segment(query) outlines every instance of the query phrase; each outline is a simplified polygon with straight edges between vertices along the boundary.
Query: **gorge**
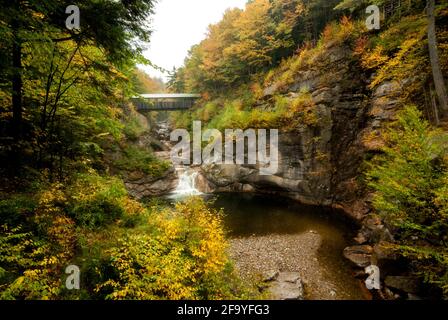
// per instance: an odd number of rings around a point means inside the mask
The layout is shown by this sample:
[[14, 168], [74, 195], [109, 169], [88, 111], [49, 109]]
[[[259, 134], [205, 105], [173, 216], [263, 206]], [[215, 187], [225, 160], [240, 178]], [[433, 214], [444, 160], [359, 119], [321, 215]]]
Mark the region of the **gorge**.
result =
[[[369, 79], [353, 64], [352, 52], [343, 45], [328, 44], [323, 53], [311, 64], [303, 66], [292, 84], [285, 88], [280, 89], [270, 86], [264, 90], [262, 99], [258, 102], [260, 108], [272, 109], [272, 97], [279, 94], [291, 104], [305, 89], [311, 98], [318, 122], [310, 126], [306, 124], [299, 125], [296, 132], [279, 132], [279, 142], [278, 171], [273, 175], [262, 175], [259, 171], [260, 165], [212, 164], [195, 165], [188, 169], [177, 170], [179, 180], [177, 194], [224, 193], [262, 194], [292, 199], [302, 204], [315, 206], [316, 213], [320, 211], [319, 207], [333, 208], [333, 213], [326, 211], [330, 215], [344, 215], [354, 222], [353, 238], [344, 245], [365, 245], [369, 240], [368, 236], [375, 235], [377, 241], [389, 239], [390, 234], [382, 224], [371, 225], [369, 196], [357, 180], [363, 161], [373, 152], [377, 151], [381, 145], [379, 131], [394, 119], [394, 114], [399, 108], [400, 87], [392, 82], [385, 82], [372, 93], [367, 90]], [[348, 256], [352, 259], [359, 254], [369, 261], [373, 251], [357, 253]], [[338, 247], [339, 258], [343, 259], [343, 248]], [[356, 232], [363, 230], [353, 241]], [[247, 226], [250, 230], [250, 222], [246, 221]], [[300, 208], [296, 214], [300, 216]]]
[[[0, 300], [390, 300], [447, 299], [448, 295], [448, 116], [445, 78], [448, 73], [448, 2], [427, 0], [375, 0], [375, 19], [366, 20], [366, 9], [373, 8], [369, 0], [244, 0], [235, 8], [223, 11], [216, 1], [160, 0], [183, 8], [186, 12], [159, 28], [151, 27], [152, 15], [165, 14], [154, 0], [99, 1], [89, 0], [79, 2], [80, 28], [68, 30], [64, 22], [69, 0], [28, 0], [0, 6], [0, 251]], [[169, 62], [188, 38], [194, 40], [174, 68], [156, 65], [149, 53]], [[206, 9], [220, 15], [199, 37], [190, 28], [204, 19], [210, 23]], [[77, 283], [68, 285], [65, 270], [77, 270]]]

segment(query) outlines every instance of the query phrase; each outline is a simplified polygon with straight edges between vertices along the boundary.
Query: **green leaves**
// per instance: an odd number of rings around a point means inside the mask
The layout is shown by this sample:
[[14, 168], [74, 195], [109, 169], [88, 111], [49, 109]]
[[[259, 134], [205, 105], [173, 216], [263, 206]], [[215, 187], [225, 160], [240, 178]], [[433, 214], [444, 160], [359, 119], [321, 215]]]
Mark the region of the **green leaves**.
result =
[[448, 173], [448, 134], [440, 130], [431, 128], [429, 124], [422, 119], [421, 112], [414, 106], [409, 106], [398, 114], [398, 119], [384, 135], [387, 145], [383, 150], [383, 154], [375, 157], [369, 162], [370, 169], [367, 173], [368, 184], [375, 192], [373, 200], [373, 205], [389, 225], [394, 226], [398, 249], [404, 256], [416, 261], [416, 271], [424, 274], [431, 282], [446, 288], [446, 275], [448, 271], [448, 195], [447, 191]]

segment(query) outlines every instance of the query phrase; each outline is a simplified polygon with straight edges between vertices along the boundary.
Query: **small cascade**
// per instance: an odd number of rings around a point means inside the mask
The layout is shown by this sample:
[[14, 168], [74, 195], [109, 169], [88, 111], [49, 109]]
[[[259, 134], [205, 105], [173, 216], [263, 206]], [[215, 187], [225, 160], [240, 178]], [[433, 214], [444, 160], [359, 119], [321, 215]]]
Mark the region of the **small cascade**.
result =
[[176, 168], [177, 173], [179, 178], [179, 182], [177, 187], [172, 193], [171, 198], [177, 198], [187, 196], [197, 195], [201, 195], [202, 193], [196, 189], [195, 185], [198, 174], [197, 172], [192, 170], [188, 168], [184, 168]]

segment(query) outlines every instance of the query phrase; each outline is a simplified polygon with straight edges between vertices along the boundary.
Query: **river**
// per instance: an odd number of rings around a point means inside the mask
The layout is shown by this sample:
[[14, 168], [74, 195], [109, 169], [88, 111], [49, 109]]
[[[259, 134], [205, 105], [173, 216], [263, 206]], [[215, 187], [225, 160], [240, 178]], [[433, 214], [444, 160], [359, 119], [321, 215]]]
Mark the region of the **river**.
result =
[[[216, 194], [214, 195], [202, 195], [211, 201], [213, 207], [224, 210], [224, 223], [230, 245], [230, 254], [242, 278], [262, 279], [263, 274], [275, 272], [295, 272], [299, 274], [304, 285], [305, 291], [305, 298], [314, 300], [323, 299], [351, 300], [356, 299], [365, 299], [365, 292], [362, 288], [362, 283], [352, 275], [352, 269], [341, 253], [353, 236], [353, 226], [340, 215], [324, 208], [312, 206], [305, 206], [289, 200], [272, 196], [247, 194]], [[169, 198], [174, 199], [180, 199], [190, 195], [201, 195], [195, 188], [195, 174], [186, 168], [179, 168], [179, 184], [176, 190]]]
[[353, 236], [349, 223], [325, 208], [301, 205], [291, 200], [263, 195], [237, 194], [221, 194], [216, 196], [214, 207], [224, 209], [225, 216], [224, 220], [231, 246], [231, 254], [243, 275], [262, 274], [268, 271], [277, 270], [281, 272], [298, 272], [305, 285], [307, 299], [364, 299], [360, 281], [353, 277], [351, 267], [342, 254], [344, 248], [348, 246], [350, 240]]

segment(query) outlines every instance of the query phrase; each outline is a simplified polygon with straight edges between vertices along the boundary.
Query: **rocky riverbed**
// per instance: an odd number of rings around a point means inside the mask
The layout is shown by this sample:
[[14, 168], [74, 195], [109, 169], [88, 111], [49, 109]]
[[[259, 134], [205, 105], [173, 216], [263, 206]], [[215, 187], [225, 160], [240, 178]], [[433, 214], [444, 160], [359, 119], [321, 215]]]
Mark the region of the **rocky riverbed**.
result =
[[[304, 233], [298, 234], [255, 236], [230, 239], [230, 254], [236, 265], [237, 270], [244, 279], [269, 282], [270, 278], [275, 278], [282, 274], [299, 275], [304, 288], [304, 298], [314, 300], [331, 300], [364, 299], [356, 283], [344, 281], [346, 275], [336, 272], [334, 268], [329, 268], [328, 261], [320, 256], [319, 252], [323, 245], [322, 237], [316, 231], [309, 231]], [[280, 299], [277, 289], [273, 289], [272, 299]]]

